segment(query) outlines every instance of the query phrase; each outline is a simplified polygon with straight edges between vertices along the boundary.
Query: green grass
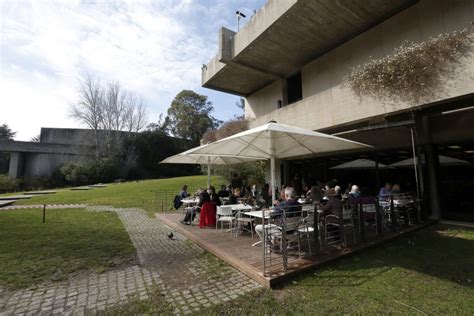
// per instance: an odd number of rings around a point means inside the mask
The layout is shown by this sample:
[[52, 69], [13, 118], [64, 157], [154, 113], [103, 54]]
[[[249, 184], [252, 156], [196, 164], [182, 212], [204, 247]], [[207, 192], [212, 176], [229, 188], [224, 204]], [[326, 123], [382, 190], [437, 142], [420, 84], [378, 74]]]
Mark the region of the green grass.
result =
[[[194, 176], [152, 180], [134, 181], [116, 184], [110, 184], [104, 188], [96, 188], [92, 190], [82, 191], [73, 191], [69, 189], [58, 190], [56, 194], [37, 196], [27, 200], [16, 201], [14, 205], [31, 204], [58, 204], [87, 203], [91, 205], [111, 205], [117, 207], [139, 207], [143, 208], [149, 212], [157, 211], [156, 196], [156, 191], [169, 191], [169, 200], [172, 201], [174, 195], [178, 193], [183, 184], [187, 184], [190, 188], [194, 190], [198, 188], [207, 186], [207, 176]], [[212, 177], [212, 184], [217, 185], [224, 182], [220, 177]], [[171, 202], [167, 208], [171, 207]]]
[[100, 272], [116, 267], [134, 260], [135, 256], [135, 250], [123, 225], [115, 213], [107, 212], [94, 213], [79, 209], [68, 209], [64, 210], [47, 210], [46, 217], [46, 223], [42, 223], [42, 211], [38, 210], [0, 211], [0, 286], [14, 289], [32, 286], [42, 282], [62, 280], [74, 274], [89, 270]]
[[399, 239], [355, 256], [340, 260], [321, 269], [306, 273], [287, 284], [275, 290], [262, 290], [251, 293], [233, 301], [199, 312], [200, 315], [233, 315], [237, 314], [270, 315], [361, 314], [418, 314], [473, 315], [474, 308], [474, 231], [436, 226]]

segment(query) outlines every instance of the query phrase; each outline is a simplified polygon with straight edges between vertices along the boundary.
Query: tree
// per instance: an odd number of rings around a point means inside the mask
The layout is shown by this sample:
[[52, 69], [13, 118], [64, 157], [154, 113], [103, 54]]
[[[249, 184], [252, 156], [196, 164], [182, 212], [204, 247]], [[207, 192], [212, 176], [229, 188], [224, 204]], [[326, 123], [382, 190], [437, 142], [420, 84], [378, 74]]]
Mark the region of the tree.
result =
[[102, 85], [100, 81], [89, 75], [88, 75], [80, 82], [79, 95], [79, 100], [71, 106], [70, 116], [81, 122], [94, 131], [95, 139], [96, 157], [103, 156], [116, 156], [120, 155], [121, 144], [123, 140], [123, 132], [135, 133], [141, 131], [146, 125], [146, 106], [141, 98], [135, 94], [124, 90], [118, 82], [109, 82], [106, 86]]
[[16, 132], [13, 132], [9, 127], [7, 124], [4, 124], [0, 126], [0, 140], [13, 140], [16, 134]]
[[[16, 134], [16, 133], [11, 130], [7, 124], [2, 124], [4, 125], [0, 125], [0, 140], [13, 140]], [[9, 161], [10, 157], [8, 153], [0, 152], [0, 174], [8, 172], [9, 166]]]
[[30, 142], [40, 142], [41, 138], [41, 135], [39, 134], [37, 135], [36, 135], [30, 138]]
[[94, 131], [95, 151], [97, 158], [100, 154], [99, 139], [99, 130], [102, 126], [103, 102], [104, 96], [104, 92], [100, 82], [90, 75], [88, 75], [80, 81], [79, 92], [79, 97], [78, 101], [70, 106], [70, 116], [84, 124]]
[[168, 110], [168, 114], [169, 128], [172, 134], [179, 137], [190, 140], [194, 145], [198, 145], [202, 137], [207, 130], [214, 129], [222, 122], [212, 116], [211, 113], [214, 109], [211, 102], [209, 102], [207, 96], [202, 95], [190, 90], [184, 90], [177, 94]]

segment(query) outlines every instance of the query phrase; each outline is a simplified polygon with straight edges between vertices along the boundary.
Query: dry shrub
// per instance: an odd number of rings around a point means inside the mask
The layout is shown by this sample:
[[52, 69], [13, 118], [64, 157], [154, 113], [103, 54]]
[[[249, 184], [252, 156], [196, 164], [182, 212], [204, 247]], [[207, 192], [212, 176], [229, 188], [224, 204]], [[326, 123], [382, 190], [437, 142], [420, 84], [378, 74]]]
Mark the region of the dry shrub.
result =
[[472, 33], [473, 27], [472, 22], [468, 28], [450, 33], [443, 33], [438, 36], [419, 43], [407, 42], [399, 47], [391, 54], [383, 58], [375, 59], [354, 68], [350, 74], [343, 79], [344, 85], [348, 87], [359, 97], [371, 97], [381, 101], [390, 102], [403, 102], [419, 104], [430, 99], [442, 92], [446, 80], [456, 74], [463, 57], [469, 56], [472, 52], [474, 38]]

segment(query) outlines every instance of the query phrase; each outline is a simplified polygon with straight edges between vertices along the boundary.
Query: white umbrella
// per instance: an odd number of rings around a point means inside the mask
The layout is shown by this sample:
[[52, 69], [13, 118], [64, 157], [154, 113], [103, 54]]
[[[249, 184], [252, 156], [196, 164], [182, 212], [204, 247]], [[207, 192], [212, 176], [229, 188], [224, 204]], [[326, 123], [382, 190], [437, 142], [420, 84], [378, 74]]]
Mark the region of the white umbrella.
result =
[[354, 149], [367, 148], [371, 146], [338, 137], [291, 126], [271, 122], [262, 126], [251, 129], [220, 140], [198, 149], [193, 153], [208, 154], [231, 157], [244, 157], [258, 159], [270, 159], [270, 166], [272, 193], [272, 199], [275, 200], [275, 159], [281, 159], [306, 155], [331, 152]]
[[208, 145], [201, 145], [203, 146], [196, 147], [176, 155], [167, 158], [159, 163], [184, 164], [203, 164], [207, 165], [208, 175], [208, 180], [207, 182], [208, 188], [211, 184], [211, 165], [230, 165], [245, 162], [259, 160], [253, 157], [234, 157], [214, 155], [202, 154], [198, 154], [194, 153], [195, 151], [206, 147]]
[[[357, 159], [352, 161], [351, 161], [329, 168], [332, 169], [375, 169], [376, 167], [376, 162], [372, 160], [366, 159]], [[380, 163], [378, 163], [378, 168], [388, 168], [388, 166], [384, 164]]]
[[[440, 165], [447, 166], [462, 165], [466, 165], [470, 164], [470, 162], [446, 156], [440, 155], [439, 156], [439, 161]], [[417, 157], [405, 159], [395, 163], [391, 164], [390, 167], [411, 167], [415, 164], [417, 163]]]

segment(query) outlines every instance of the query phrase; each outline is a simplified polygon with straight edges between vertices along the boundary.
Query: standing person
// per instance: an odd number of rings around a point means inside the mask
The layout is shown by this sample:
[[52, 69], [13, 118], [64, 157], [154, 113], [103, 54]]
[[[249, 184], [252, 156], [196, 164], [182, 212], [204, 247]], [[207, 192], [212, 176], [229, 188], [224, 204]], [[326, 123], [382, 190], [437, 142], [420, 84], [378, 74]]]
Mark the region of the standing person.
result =
[[218, 195], [215, 191], [215, 188], [212, 186], [210, 186], [207, 191], [210, 196], [210, 201], [214, 202], [216, 206], [220, 206], [221, 204], [221, 200], [220, 200]]

